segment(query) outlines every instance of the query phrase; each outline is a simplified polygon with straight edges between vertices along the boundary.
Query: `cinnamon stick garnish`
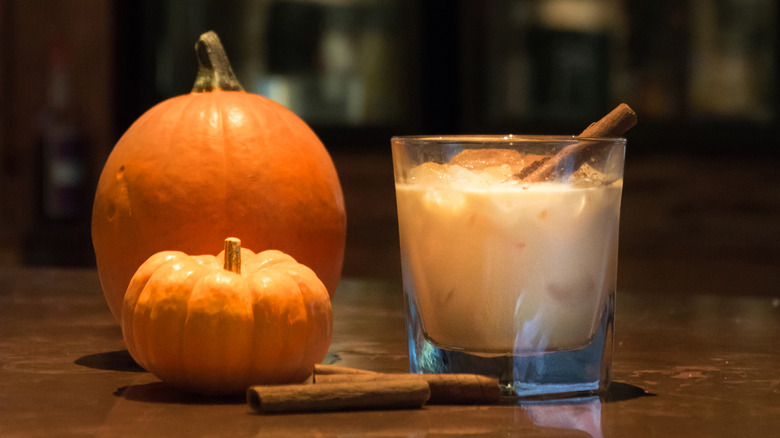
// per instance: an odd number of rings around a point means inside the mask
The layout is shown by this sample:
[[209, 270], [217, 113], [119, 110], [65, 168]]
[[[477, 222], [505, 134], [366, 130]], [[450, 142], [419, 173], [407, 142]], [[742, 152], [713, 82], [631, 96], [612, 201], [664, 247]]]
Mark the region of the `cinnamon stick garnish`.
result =
[[320, 412], [325, 411], [379, 409], [420, 409], [430, 397], [430, 387], [423, 379], [388, 379], [374, 381], [262, 386], [252, 386], [247, 391], [247, 402], [255, 412], [264, 413]]
[[[590, 141], [580, 141], [566, 147], [548, 159], [540, 160], [533, 164], [530, 172], [525, 171], [518, 176], [525, 182], [537, 182], [549, 180], [554, 171], [564, 163], [573, 171], [577, 170], [589, 157], [589, 149], [599, 147], [603, 143]], [[578, 136], [584, 138], [600, 138], [621, 137], [638, 122], [635, 112], [625, 103], [621, 104], [600, 120], [589, 126]]]
[[637, 117], [634, 111], [625, 103], [622, 103], [599, 121], [593, 123], [580, 134], [579, 137], [592, 138], [598, 138], [621, 137], [637, 123]]

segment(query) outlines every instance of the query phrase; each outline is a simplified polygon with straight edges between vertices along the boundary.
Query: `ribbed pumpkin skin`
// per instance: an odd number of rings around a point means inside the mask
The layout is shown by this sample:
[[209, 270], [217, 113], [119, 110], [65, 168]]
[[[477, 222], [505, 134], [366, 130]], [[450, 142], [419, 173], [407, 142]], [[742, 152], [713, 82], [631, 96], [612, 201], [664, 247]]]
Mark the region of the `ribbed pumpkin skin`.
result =
[[141, 266], [133, 277], [123, 302], [121, 324], [126, 347], [137, 363], [163, 380], [186, 390], [207, 394], [240, 394], [253, 384], [276, 384], [301, 382], [311, 375], [315, 363], [321, 362], [327, 352], [332, 337], [332, 311], [327, 290], [311, 270], [284, 253], [273, 250], [257, 253], [241, 249], [242, 265], [241, 274], [222, 269], [224, 255], [189, 256], [179, 251], [163, 251], [152, 256]]
[[191, 254], [216, 254], [225, 235], [238, 236], [248, 248], [274, 248], [289, 254], [315, 272], [333, 296], [341, 274], [346, 236], [346, 216], [341, 186], [331, 158], [314, 132], [297, 116], [279, 104], [261, 96], [241, 91], [217, 91], [195, 92], [163, 101], [145, 113], [128, 129], [110, 154], [100, 177], [93, 206], [92, 236], [100, 281], [111, 312], [118, 321], [123, 297], [133, 274], [148, 257], [163, 250], [176, 250]]

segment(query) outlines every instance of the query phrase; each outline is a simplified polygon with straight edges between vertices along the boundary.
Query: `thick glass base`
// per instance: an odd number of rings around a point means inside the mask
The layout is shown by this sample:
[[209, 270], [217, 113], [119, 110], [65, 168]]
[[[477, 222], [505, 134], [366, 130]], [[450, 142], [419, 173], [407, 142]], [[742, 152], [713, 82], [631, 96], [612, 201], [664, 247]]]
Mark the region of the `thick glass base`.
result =
[[605, 303], [599, 328], [589, 344], [577, 350], [540, 352], [527, 354], [490, 355], [440, 348], [426, 339], [413, 304], [410, 299], [407, 308], [408, 315], [407, 322], [410, 363], [410, 373], [470, 373], [498, 377], [502, 390], [502, 396], [508, 400], [515, 399], [565, 397], [596, 393], [606, 390], [609, 382], [613, 339], [614, 294], [610, 294]]

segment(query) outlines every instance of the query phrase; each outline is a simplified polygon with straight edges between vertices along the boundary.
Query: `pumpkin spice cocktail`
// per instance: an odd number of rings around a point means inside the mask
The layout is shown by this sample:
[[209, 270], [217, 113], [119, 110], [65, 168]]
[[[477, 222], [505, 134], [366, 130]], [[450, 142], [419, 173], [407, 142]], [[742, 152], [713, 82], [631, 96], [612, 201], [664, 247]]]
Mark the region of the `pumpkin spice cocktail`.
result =
[[498, 377], [508, 396], [517, 397], [593, 392], [605, 389], [609, 379], [617, 258], [618, 232], [625, 140], [621, 138], [534, 136], [453, 136], [445, 137], [397, 137], [392, 140], [409, 341], [410, 371], [421, 373], [476, 373]]

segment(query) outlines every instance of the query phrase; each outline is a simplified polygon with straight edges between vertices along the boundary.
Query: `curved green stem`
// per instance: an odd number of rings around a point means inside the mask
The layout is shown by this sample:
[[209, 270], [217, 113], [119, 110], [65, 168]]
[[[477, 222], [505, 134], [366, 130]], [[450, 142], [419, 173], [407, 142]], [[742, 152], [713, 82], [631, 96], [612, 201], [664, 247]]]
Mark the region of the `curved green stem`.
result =
[[218, 89], [226, 91], [243, 91], [243, 88], [237, 79], [232, 68], [224, 48], [219, 38], [216, 33], [211, 30], [201, 35], [195, 46], [196, 54], [199, 66], [198, 72], [192, 92], [208, 92]]

